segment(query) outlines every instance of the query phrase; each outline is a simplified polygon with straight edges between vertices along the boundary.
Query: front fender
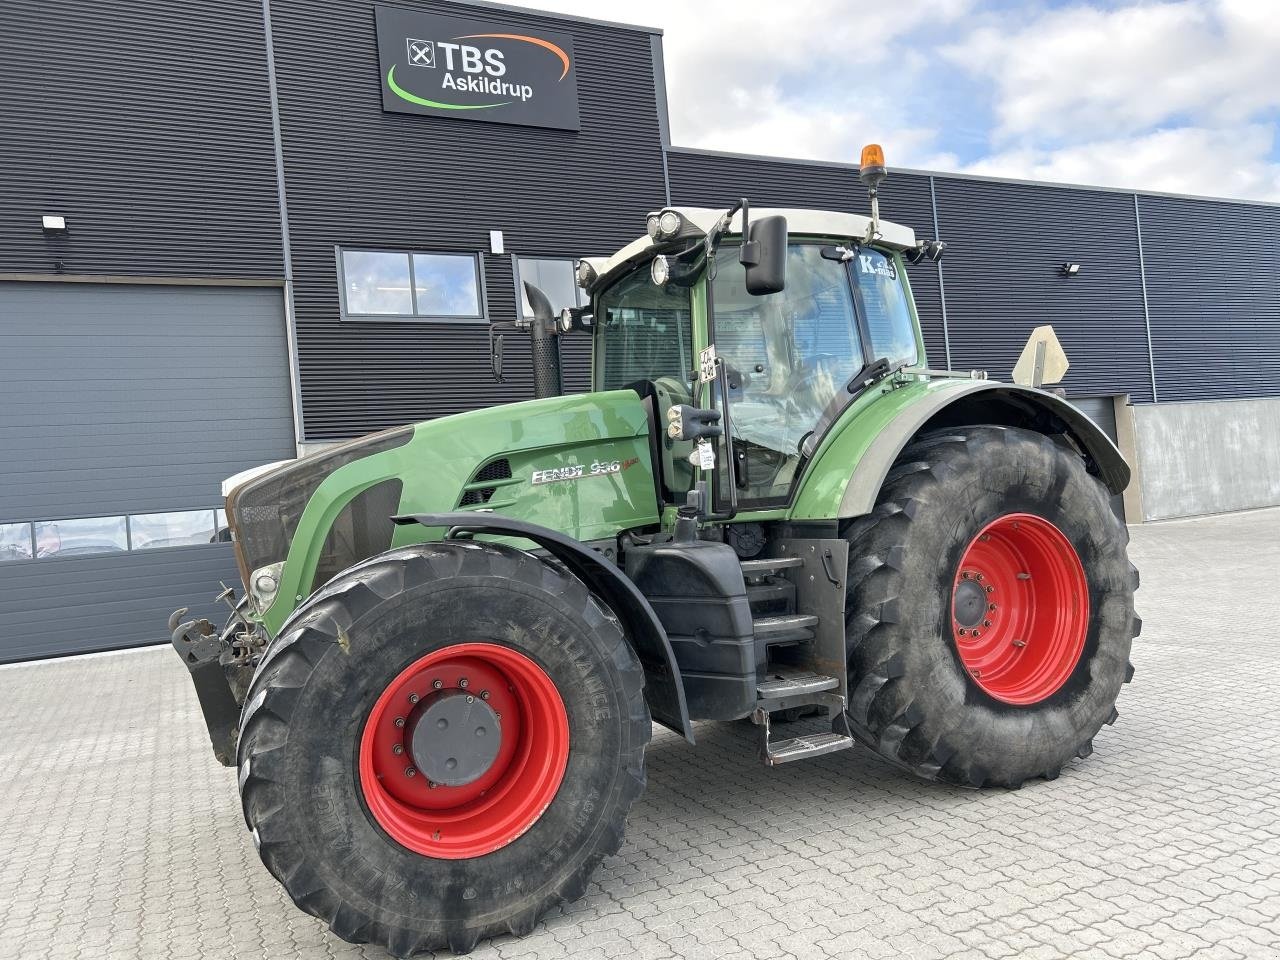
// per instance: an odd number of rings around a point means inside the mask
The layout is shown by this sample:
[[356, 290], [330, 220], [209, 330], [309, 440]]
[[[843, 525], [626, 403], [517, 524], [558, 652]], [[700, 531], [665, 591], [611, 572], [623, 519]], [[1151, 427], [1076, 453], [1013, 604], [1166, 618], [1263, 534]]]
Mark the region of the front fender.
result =
[[483, 533], [528, 540], [547, 550], [617, 615], [645, 673], [645, 694], [653, 719], [694, 743], [694, 739], [680, 670], [666, 633], [651, 605], [621, 570], [585, 545], [552, 529], [502, 515], [487, 513], [450, 512], [393, 517], [396, 524], [448, 528], [447, 538], [458, 532]]
[[[1091, 469], [1113, 494], [1121, 493], [1129, 483], [1131, 470], [1111, 440], [1087, 415], [1057, 395], [1029, 387], [986, 381], [955, 380], [913, 384], [888, 392], [857, 412], [854, 422], [834, 434], [818, 451], [792, 515], [793, 519], [846, 519], [871, 512], [888, 472], [905, 447], [921, 432], [934, 426], [957, 426], [995, 423], [1035, 430], [1049, 435], [1066, 434], [1082, 452]], [[809, 477], [824, 478], [824, 482], [808, 483]]]

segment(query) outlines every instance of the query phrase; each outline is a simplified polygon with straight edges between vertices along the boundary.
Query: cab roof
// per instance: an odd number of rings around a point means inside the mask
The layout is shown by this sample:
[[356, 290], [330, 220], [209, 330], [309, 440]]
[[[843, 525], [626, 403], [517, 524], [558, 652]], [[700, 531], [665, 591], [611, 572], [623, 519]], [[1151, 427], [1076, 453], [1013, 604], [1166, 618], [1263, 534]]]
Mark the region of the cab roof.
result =
[[[847, 241], [859, 241], [866, 236], [871, 221], [867, 216], [849, 213], [801, 208], [751, 208], [750, 216], [756, 218], [778, 215], [785, 217], [789, 234], [793, 236], [815, 236]], [[596, 287], [625, 267], [645, 259], [658, 248], [670, 246], [670, 243], [656, 243], [646, 234], [629, 243], [611, 256], [584, 258], [596, 272], [597, 278], [591, 286]], [[680, 214], [696, 231], [683, 233], [680, 239], [687, 241], [709, 232], [725, 212], [724, 208], [668, 207]], [[880, 235], [877, 245], [897, 250], [905, 250], [917, 246], [915, 235], [911, 228], [881, 219], [878, 224]], [[727, 236], [741, 236], [743, 216], [740, 212], [734, 215]]]

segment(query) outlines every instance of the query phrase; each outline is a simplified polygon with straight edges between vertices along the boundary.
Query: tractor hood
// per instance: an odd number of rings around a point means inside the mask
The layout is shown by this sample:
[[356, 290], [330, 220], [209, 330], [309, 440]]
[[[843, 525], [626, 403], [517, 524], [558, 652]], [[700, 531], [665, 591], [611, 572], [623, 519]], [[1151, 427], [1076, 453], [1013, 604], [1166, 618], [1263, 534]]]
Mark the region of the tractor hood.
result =
[[[494, 512], [539, 524], [582, 541], [613, 539], [620, 531], [658, 524], [658, 507], [649, 444], [650, 420], [636, 392], [624, 390], [541, 399], [473, 411], [367, 436], [278, 467], [237, 486], [226, 499], [242, 576], [269, 631], [278, 627], [295, 605], [342, 569], [386, 549], [441, 535], [420, 527], [394, 527], [392, 515], [469, 511]], [[271, 596], [258, 595], [258, 572], [270, 568]]]

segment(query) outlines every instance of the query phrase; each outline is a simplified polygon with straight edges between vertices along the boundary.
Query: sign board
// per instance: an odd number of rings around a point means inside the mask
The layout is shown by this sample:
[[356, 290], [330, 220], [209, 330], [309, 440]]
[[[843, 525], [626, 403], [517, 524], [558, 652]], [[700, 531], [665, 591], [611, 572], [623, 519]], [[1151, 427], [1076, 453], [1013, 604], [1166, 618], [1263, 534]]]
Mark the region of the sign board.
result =
[[1012, 377], [1015, 383], [1038, 388], [1046, 384], [1053, 384], [1061, 381], [1069, 368], [1069, 362], [1051, 325], [1044, 325], [1034, 329], [1012, 371]]
[[382, 90], [382, 104], [385, 111], [574, 130], [580, 129], [573, 44], [571, 36], [521, 26], [498, 20], [479, 20], [414, 11], [398, 7], [378, 6], [375, 10]]

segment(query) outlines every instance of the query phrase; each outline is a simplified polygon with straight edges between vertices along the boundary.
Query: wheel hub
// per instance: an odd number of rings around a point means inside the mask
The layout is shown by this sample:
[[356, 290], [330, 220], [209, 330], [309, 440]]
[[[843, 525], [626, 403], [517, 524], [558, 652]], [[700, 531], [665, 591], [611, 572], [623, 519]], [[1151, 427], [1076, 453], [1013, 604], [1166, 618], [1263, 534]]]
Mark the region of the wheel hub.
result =
[[435, 783], [447, 786], [461, 786], [475, 781], [488, 772], [499, 752], [502, 737], [501, 724], [492, 708], [484, 701], [462, 690], [439, 691], [419, 704], [406, 727], [409, 752], [419, 772]]
[[987, 595], [979, 582], [972, 578], [962, 579], [955, 589], [954, 600], [954, 616], [957, 623], [966, 628], [973, 628], [982, 622], [988, 606]]

